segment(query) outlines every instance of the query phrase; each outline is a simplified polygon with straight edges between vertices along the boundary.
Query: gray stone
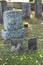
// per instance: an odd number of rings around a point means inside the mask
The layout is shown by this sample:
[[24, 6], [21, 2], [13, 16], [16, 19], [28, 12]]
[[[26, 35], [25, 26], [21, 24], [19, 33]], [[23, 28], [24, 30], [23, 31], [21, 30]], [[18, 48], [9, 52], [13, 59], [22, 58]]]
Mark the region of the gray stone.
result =
[[21, 43], [19, 43], [18, 45], [17, 43], [16, 52], [20, 52], [22, 47]]
[[41, 0], [35, 0], [35, 16], [38, 17], [42, 16], [42, 7]]
[[1, 34], [2, 32], [2, 37], [5, 41], [7, 39], [6, 36], [6, 30], [2, 29]]
[[14, 44], [16, 48], [19, 43], [23, 44], [22, 43], [22, 38], [12, 38], [11, 41], [12, 44], [10, 45], [14, 46]]
[[16, 51], [19, 51], [21, 49], [22, 39], [25, 34], [25, 28], [23, 28], [22, 21], [23, 23], [22, 12], [21, 10], [10, 10], [5, 12], [4, 12], [3, 16], [4, 26], [4, 30], [2, 30], [2, 36], [4, 40], [8, 40], [11, 41], [11, 47], [12, 45], [11, 50], [11, 52], [13, 52], [16, 46]]
[[22, 16], [22, 11], [20, 10], [11, 10], [4, 12], [3, 16], [4, 26], [5, 31], [4, 34], [6, 31], [6, 37], [4, 38], [8, 39], [17, 38], [22, 38], [25, 34], [25, 28], [23, 28], [22, 21], [23, 21]]
[[21, 12], [17, 11], [12, 10], [4, 12], [3, 17], [4, 25], [4, 29], [8, 30], [9, 28], [9, 30], [21, 28], [22, 26], [22, 12], [20, 11]]
[[[11, 40], [11, 49], [13, 53], [14, 49], [15, 48], [15, 51], [18, 52], [22, 51], [22, 39], [21, 38], [17, 38], [13, 40], [13, 39]], [[15, 46], [15, 47], [14, 47]], [[13, 47], [13, 48], [12, 47]], [[12, 49], [13, 49], [13, 50]]]
[[23, 18], [30, 18], [30, 3], [22, 3], [22, 12]]

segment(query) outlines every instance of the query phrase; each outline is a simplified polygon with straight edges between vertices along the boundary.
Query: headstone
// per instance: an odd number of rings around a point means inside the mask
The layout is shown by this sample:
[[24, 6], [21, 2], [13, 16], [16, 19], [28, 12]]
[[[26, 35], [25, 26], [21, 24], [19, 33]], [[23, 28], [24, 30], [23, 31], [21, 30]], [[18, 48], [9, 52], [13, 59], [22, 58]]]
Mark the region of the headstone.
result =
[[5, 11], [7, 6], [7, 2], [5, 1], [0, 1], [0, 22], [3, 22], [3, 12]]
[[23, 19], [28, 18], [30, 18], [30, 3], [22, 3], [22, 11]]
[[37, 48], [37, 38], [30, 38], [32, 39], [28, 39], [28, 50], [36, 50]]
[[[22, 21], [23, 21], [22, 16], [22, 11], [20, 10], [7, 10], [9, 11], [5, 11], [3, 15], [4, 26], [4, 30], [2, 32], [3, 35], [1, 36], [5, 39], [3, 40], [9, 40], [10, 38], [11, 42], [11, 45], [14, 46], [15, 44], [15, 47], [19, 48], [16, 46], [20, 43], [23, 43], [21, 41], [23, 37], [25, 34], [25, 28], [23, 28]], [[5, 34], [5, 35], [4, 36], [4, 34]]]
[[42, 16], [42, 5], [41, 0], [35, 0], [35, 16], [38, 17]]

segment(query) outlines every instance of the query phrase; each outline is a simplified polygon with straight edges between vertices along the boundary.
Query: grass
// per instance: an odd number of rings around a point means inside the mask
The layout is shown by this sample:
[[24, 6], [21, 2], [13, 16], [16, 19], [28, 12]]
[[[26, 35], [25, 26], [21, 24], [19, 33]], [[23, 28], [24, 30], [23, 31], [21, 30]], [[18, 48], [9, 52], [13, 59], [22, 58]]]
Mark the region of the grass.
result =
[[[12, 53], [10, 52], [11, 44], [7, 42], [9, 41], [6, 41], [2, 40], [1, 36], [1, 32], [0, 35], [0, 65], [43, 65], [43, 17], [39, 18], [40, 19], [35, 18], [34, 13], [35, 12], [31, 12], [31, 17], [30, 15], [31, 19], [27, 20], [29, 19], [25, 20], [24, 21], [23, 25], [25, 22], [28, 23], [27, 34], [24, 36], [23, 41], [23, 46], [26, 47], [24, 50], [24, 52], [20, 53]], [[31, 51], [25, 52], [27, 51], [27, 46], [26, 42], [27, 44], [27, 39], [32, 38], [33, 37], [37, 37], [37, 49], [38, 47], [37, 51], [33, 52], [35, 51]], [[3, 24], [0, 24], [0, 32], [3, 28]]]

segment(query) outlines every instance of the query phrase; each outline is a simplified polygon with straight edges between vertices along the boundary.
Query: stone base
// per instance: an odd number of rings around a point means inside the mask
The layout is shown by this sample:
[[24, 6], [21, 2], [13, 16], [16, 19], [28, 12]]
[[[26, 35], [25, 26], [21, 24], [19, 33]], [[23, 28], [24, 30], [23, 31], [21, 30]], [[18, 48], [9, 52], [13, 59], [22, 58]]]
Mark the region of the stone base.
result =
[[12, 38], [11, 43], [11, 52], [20, 52], [22, 47], [22, 39], [18, 38], [20, 39], [15, 39], [13, 40]]
[[21, 38], [17, 38], [15, 39], [11, 39], [11, 46], [13, 46], [17, 47], [18, 44], [22, 44], [22, 38], [20, 39]]

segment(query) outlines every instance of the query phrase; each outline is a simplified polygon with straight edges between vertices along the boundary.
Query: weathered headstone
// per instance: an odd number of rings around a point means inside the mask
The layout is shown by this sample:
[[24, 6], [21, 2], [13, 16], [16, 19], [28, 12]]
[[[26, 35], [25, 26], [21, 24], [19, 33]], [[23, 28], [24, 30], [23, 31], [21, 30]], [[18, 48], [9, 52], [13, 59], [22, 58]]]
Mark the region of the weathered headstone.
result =
[[0, 1], [0, 22], [3, 22], [3, 12], [5, 11], [7, 6], [7, 2], [5, 1]]
[[26, 18], [30, 18], [30, 3], [22, 3], [22, 13], [24, 20]]
[[36, 50], [37, 48], [37, 38], [30, 38], [32, 39], [28, 39], [28, 50]]
[[38, 17], [42, 16], [42, 5], [41, 0], [35, 0], [35, 16]]
[[[15, 46], [20, 43], [21, 44], [22, 37], [25, 35], [25, 28], [23, 28], [22, 21], [23, 21], [22, 16], [22, 11], [20, 10], [10, 10], [5, 12], [4, 11], [3, 17], [4, 25], [4, 29], [6, 29], [2, 31], [2, 36], [3, 36], [4, 40], [9, 40], [10, 39], [12, 44], [10, 45]], [[4, 34], [5, 32], [5, 35], [3, 35]]]

